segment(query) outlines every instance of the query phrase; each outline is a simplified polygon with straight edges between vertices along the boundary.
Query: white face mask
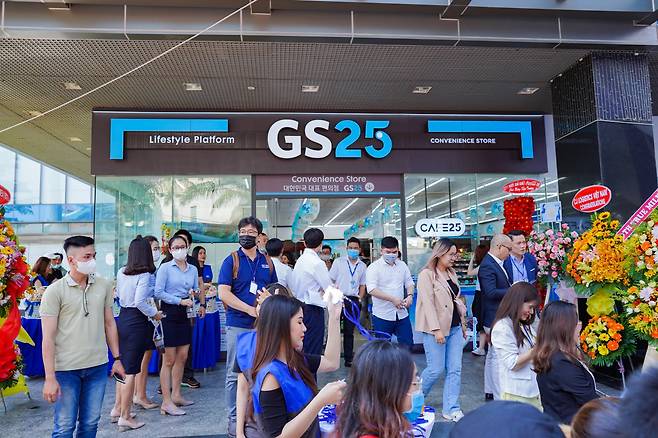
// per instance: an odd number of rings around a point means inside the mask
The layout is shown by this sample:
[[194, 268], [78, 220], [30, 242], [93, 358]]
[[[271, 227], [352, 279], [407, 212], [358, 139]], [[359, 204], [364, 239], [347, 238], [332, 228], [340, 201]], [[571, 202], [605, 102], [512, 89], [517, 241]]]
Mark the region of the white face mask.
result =
[[96, 272], [96, 261], [95, 259], [91, 259], [87, 261], [76, 261], [77, 267], [77, 271], [84, 275], [88, 275], [92, 274]]
[[152, 253], [153, 257], [153, 261], [156, 262], [160, 260], [161, 254], [159, 250], [153, 250]]
[[187, 255], [187, 251], [184, 249], [177, 249], [171, 252], [174, 259], [180, 261], [185, 260]]

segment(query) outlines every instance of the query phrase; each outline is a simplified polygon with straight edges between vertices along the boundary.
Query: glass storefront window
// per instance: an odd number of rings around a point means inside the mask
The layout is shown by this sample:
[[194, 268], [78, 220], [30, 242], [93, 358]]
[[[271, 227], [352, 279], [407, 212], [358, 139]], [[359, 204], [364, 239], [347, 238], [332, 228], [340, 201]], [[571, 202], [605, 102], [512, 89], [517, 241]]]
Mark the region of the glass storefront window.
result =
[[[41, 185], [41, 204], [65, 204], [66, 190], [65, 186], [66, 184], [66, 175], [58, 171], [46, 166], [42, 166]], [[89, 198], [83, 203], [89, 203]], [[89, 187], [85, 192], [89, 193]]]
[[41, 182], [39, 177], [41, 164], [24, 156], [16, 155], [16, 182], [14, 202], [18, 204], [38, 204], [40, 201], [40, 188]]
[[[467, 285], [473, 282], [474, 278], [465, 278], [465, 270], [473, 250], [481, 241], [488, 240], [495, 234], [502, 232], [504, 223], [503, 204], [505, 200], [516, 196], [503, 191], [503, 185], [518, 179], [529, 178], [540, 180], [542, 184], [541, 189], [525, 195], [534, 197], [538, 209], [540, 202], [558, 201], [558, 181], [556, 177], [545, 175], [459, 174], [461, 175], [405, 175], [405, 182], [408, 262], [412, 273], [416, 274], [422, 269], [429, 257], [434, 239], [417, 237], [414, 227], [418, 220], [426, 218], [458, 218], [464, 221], [466, 229], [463, 235], [453, 238], [461, 255], [457, 268], [463, 283]], [[535, 229], [549, 228], [552, 224], [542, 224], [536, 219]]]
[[100, 274], [113, 279], [117, 270], [126, 263], [128, 244], [137, 235], [153, 235], [161, 239], [163, 225], [175, 231], [180, 228], [188, 229], [192, 234], [195, 245], [201, 243], [207, 250], [209, 261], [217, 262], [217, 258], [227, 252], [228, 247], [234, 249], [237, 238], [237, 224], [239, 219], [251, 213], [251, 195], [250, 178], [246, 176], [198, 177], [155, 177], [98, 177], [96, 187], [95, 220], [95, 232], [98, 267]]
[[66, 187], [66, 203], [73, 204], [89, 203], [92, 202], [91, 193], [91, 186], [83, 182], [71, 177], [67, 176]]

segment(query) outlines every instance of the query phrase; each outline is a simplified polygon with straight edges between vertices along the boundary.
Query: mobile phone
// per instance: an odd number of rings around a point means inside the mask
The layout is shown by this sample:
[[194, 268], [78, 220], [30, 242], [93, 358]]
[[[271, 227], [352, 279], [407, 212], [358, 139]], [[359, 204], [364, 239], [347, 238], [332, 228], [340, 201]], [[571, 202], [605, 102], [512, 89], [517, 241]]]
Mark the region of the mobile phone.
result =
[[113, 373], [113, 378], [118, 382], [122, 384], [125, 384], [125, 380], [123, 379], [115, 373], [114, 375]]

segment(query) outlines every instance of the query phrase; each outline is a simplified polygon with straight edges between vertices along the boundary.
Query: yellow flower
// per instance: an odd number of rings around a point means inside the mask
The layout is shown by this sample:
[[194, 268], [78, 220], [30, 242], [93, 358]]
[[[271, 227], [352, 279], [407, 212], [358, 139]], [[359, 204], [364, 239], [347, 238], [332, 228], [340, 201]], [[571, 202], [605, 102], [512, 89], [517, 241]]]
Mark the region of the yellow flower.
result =
[[604, 212], [598, 215], [598, 219], [602, 221], [605, 220], [609, 219], [611, 215], [609, 212]]
[[620, 224], [618, 220], [614, 220], [610, 222], [610, 227], [615, 229], [619, 227]]
[[598, 350], [598, 353], [602, 356], [604, 356], [609, 354], [609, 349], [608, 351], [607, 347], [602, 345], [603, 346], [599, 346], [597, 350]]
[[604, 333], [599, 336], [599, 339], [605, 342], [606, 342], [611, 339], [610, 338], [608, 334]]

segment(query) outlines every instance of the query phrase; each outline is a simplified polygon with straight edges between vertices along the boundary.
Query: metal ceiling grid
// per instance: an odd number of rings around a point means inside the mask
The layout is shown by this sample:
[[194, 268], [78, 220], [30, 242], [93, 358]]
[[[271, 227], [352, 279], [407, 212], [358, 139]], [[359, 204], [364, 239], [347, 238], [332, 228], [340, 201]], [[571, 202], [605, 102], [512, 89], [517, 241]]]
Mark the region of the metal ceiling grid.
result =
[[[19, 135], [10, 132], [0, 135], [0, 141], [50, 164], [52, 154], [66, 154], [73, 148], [86, 157], [90, 140], [91, 110], [95, 107], [146, 109], [263, 111], [424, 111], [483, 112], [550, 111], [550, 98], [545, 86], [533, 96], [520, 96], [515, 93], [524, 86], [540, 86], [587, 52], [580, 50], [519, 49], [511, 48], [373, 45], [306, 43], [201, 41], [191, 43], [127, 77], [65, 108], [37, 120]], [[135, 67], [172, 46], [174, 41], [76, 40], [46, 40], [0, 39], [0, 93], [3, 97], [2, 105], [8, 112], [27, 118], [26, 111], [44, 111]], [[90, 181], [88, 158], [85, 166], [75, 162], [60, 168]], [[203, 92], [185, 92], [182, 82], [201, 82]], [[415, 95], [410, 92], [417, 85], [430, 85], [434, 87], [429, 95]], [[320, 84], [319, 93], [301, 93], [301, 84]], [[83, 88], [79, 91], [66, 91], [61, 84], [73, 80]], [[38, 143], [49, 146], [45, 151], [33, 156]], [[69, 137], [80, 137], [82, 142], [70, 143]], [[248, 85], [256, 87], [255, 91], [247, 90]]]

